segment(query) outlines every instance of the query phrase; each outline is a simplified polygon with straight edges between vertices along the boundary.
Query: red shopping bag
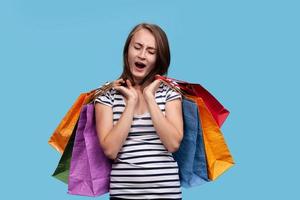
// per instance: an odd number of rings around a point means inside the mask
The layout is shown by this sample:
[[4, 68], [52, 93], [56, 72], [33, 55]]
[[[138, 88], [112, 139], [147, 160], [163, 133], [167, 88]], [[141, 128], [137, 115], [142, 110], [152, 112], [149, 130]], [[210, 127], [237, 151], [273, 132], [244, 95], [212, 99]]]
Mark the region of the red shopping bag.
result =
[[197, 97], [201, 97], [207, 107], [215, 120], [220, 128], [228, 116], [229, 115], [229, 111], [214, 97], [211, 93], [199, 84], [186, 82], [184, 81], [178, 80], [164, 76], [156, 75], [155, 79], [159, 79], [171, 86], [182, 94], [190, 95], [193, 96]]

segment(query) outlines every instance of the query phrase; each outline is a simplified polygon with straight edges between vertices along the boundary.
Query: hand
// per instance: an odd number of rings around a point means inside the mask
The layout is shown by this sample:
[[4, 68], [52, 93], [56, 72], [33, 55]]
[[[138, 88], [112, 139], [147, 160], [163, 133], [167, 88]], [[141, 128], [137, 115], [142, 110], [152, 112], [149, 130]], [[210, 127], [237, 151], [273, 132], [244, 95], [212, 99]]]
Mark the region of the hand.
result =
[[113, 88], [115, 89], [125, 96], [126, 99], [129, 104], [133, 104], [135, 106], [138, 101], [138, 94], [134, 87], [132, 87], [131, 81], [127, 79], [126, 81], [127, 87], [120, 85], [125, 83], [126, 82], [122, 79], [119, 79], [113, 82]]
[[143, 89], [143, 95], [146, 100], [150, 99], [148, 98], [153, 98], [155, 97], [155, 93], [158, 88], [159, 88], [161, 81], [162, 80], [154, 80], [153, 82]]

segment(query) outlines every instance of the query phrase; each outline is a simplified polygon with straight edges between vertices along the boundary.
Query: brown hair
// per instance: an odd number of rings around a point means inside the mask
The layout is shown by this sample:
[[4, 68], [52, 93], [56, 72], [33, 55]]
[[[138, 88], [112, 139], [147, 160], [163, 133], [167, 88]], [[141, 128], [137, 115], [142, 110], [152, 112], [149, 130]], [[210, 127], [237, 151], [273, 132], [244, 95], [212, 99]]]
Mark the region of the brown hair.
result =
[[152, 33], [155, 39], [157, 47], [157, 54], [155, 66], [144, 79], [141, 83], [142, 84], [147, 80], [154, 80], [155, 73], [156, 74], [163, 75], [167, 74], [170, 62], [170, 52], [168, 40], [166, 34], [158, 25], [146, 23], [142, 23], [137, 25], [131, 30], [131, 31], [128, 36], [124, 46], [123, 53], [123, 71], [120, 77], [121, 78], [125, 79], [129, 79], [134, 86], [135, 84], [132, 75], [130, 71], [128, 60], [128, 49], [132, 38], [137, 31], [141, 29], [146, 29]]

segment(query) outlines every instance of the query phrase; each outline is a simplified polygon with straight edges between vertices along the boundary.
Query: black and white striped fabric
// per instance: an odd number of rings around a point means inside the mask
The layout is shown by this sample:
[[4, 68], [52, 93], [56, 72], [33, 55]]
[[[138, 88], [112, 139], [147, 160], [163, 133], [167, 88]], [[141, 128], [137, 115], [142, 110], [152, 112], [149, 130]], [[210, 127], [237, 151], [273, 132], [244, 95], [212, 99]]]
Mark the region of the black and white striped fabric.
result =
[[[110, 181], [110, 196], [128, 199], [181, 199], [182, 195], [181, 190], [178, 172], [178, 166], [171, 153], [166, 150], [155, 130], [149, 112], [139, 115], [134, 115], [133, 121], [127, 138], [112, 166]], [[125, 103], [124, 98], [118, 91], [111, 89], [105, 94], [98, 97], [95, 101], [95, 103], [101, 103], [112, 107], [113, 113], [113, 124], [116, 124], [125, 108]], [[180, 94], [163, 83], [162, 82], [155, 95], [157, 104], [158, 104], [162, 112], [165, 113], [165, 106], [166, 102], [183, 97]]]

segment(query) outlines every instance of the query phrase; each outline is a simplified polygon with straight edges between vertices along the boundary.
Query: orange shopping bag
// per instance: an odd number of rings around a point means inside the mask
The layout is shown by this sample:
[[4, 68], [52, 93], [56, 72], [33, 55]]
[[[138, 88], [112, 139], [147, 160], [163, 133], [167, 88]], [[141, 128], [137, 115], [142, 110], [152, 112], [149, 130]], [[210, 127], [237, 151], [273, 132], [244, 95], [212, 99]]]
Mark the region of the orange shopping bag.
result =
[[89, 92], [83, 93], [81, 93], [75, 102], [66, 114], [53, 133], [48, 142], [53, 147], [62, 154], [72, 133], [77, 122], [78, 121], [81, 109], [85, 104], [89, 103], [94, 100], [95, 97], [103, 93], [112, 88], [112, 82], [107, 82], [107, 83], [96, 89]]
[[81, 109], [82, 106], [90, 99], [93, 94], [93, 92], [89, 92], [91, 93], [81, 93], [75, 102], [64, 117], [53, 133], [48, 142], [48, 143], [61, 153], [63, 153], [63, 152], [70, 137], [72, 133], [79, 116]]

